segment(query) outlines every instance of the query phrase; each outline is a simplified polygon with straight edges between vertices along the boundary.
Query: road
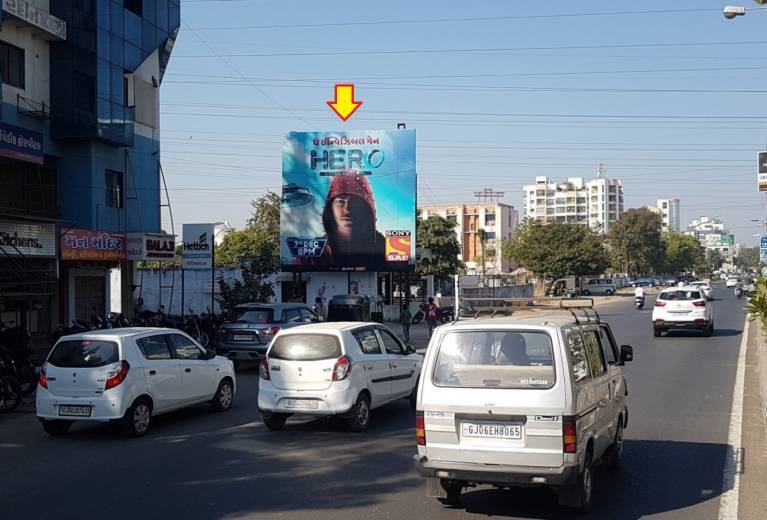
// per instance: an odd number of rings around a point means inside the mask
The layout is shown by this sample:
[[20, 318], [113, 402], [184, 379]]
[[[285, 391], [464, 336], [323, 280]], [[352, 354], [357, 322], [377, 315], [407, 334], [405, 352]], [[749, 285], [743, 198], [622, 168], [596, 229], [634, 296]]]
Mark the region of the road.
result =
[[[490, 516], [505, 518], [569, 518], [577, 516], [557, 507], [553, 493], [544, 488], [505, 491], [483, 488], [466, 491], [461, 508], [448, 508], [425, 496], [424, 484], [411, 465], [415, 447], [413, 412], [405, 400], [375, 412], [370, 430], [360, 435], [347, 433], [341, 423], [331, 420], [289, 422], [286, 431], [271, 433], [261, 424], [257, 411], [257, 371], [240, 372], [236, 409], [220, 415], [203, 406], [157, 418], [150, 434], [142, 439], [122, 439], [108, 426], [76, 427], [64, 438], [48, 438], [35, 420], [32, 408], [0, 418], [0, 518], [9, 519], [165, 518], [202, 519], [242, 518], [331, 519], [341, 518], [460, 519]], [[593, 512], [584, 518], [624, 519], [653, 518], [717, 519], [722, 484], [733, 385], [744, 317], [741, 304], [721, 284], [714, 289], [722, 299], [714, 302], [716, 331], [711, 339], [688, 333], [653, 339], [649, 311], [635, 311], [630, 297], [601, 308], [602, 318], [611, 324], [619, 342], [634, 345], [635, 360], [627, 366], [630, 396], [630, 420], [626, 436], [624, 469], [617, 473], [600, 470], [596, 476]]]

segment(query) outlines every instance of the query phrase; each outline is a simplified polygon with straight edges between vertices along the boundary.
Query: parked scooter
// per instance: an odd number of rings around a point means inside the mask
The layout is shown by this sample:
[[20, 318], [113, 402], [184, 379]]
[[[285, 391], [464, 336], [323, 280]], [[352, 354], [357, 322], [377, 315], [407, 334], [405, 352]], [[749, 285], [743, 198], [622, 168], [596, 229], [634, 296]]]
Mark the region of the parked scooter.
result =
[[645, 297], [643, 296], [636, 296], [634, 301], [636, 309], [638, 310], [642, 310], [644, 306], [645, 301]]
[[[446, 323], [454, 320], [455, 311], [454, 306], [449, 306], [437, 307], [437, 318], [439, 322]], [[424, 319], [426, 310], [426, 303], [419, 304], [419, 310], [413, 315], [412, 322], [414, 324], [418, 324]]]

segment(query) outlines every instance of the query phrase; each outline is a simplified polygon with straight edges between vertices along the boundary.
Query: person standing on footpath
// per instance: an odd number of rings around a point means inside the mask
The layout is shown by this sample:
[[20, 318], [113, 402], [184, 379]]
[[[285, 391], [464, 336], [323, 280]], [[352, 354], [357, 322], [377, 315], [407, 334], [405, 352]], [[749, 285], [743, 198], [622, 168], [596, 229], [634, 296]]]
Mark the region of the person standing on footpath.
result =
[[437, 322], [437, 307], [432, 297], [428, 297], [428, 303], [425, 310], [425, 317], [428, 328], [429, 339], [431, 339], [433, 331], [436, 326]]
[[407, 303], [402, 305], [400, 315], [400, 319], [402, 326], [404, 338], [406, 343], [410, 343], [410, 327], [412, 320], [412, 315], [410, 311]]

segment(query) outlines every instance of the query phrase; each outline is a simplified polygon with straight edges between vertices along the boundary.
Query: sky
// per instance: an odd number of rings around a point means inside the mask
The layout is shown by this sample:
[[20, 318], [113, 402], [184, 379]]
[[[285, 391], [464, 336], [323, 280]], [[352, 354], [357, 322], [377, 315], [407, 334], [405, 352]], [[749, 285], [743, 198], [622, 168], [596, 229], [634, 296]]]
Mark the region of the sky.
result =
[[[317, 2], [301, 0], [182, 0], [182, 27], [161, 88], [161, 151], [176, 235], [184, 222], [226, 222], [242, 228], [250, 215], [250, 201], [280, 188], [282, 139], [289, 131], [393, 130], [401, 121], [417, 133], [418, 204], [474, 202], [473, 192], [487, 188], [505, 192], [502, 201], [522, 211], [522, 186], [540, 176], [563, 180], [568, 177], [595, 177], [599, 162], [606, 164], [608, 177], [623, 179], [626, 209], [655, 203], [656, 198], [680, 198], [682, 227], [700, 215], [722, 218], [739, 243], [755, 246], [762, 224], [749, 221], [767, 219], [764, 197], [756, 189], [756, 152], [767, 147], [767, 12], [753, 11], [732, 21], [722, 17], [723, 2], [709, 0], [542, 2], [394, 0], [383, 2]], [[355, 97], [364, 103], [348, 121], [342, 122], [328, 107], [336, 83], [355, 83]], [[171, 231], [169, 214], [164, 207], [163, 228]], [[746, 7], [758, 7], [752, 0], [744, 0]]]

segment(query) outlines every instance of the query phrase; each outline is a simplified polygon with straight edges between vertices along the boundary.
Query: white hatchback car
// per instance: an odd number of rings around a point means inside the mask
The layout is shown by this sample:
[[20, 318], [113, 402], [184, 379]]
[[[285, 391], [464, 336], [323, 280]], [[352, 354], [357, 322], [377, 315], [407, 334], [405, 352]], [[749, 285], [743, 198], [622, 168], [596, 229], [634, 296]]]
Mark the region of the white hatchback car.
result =
[[660, 337], [662, 333], [672, 330], [700, 330], [704, 336], [711, 336], [714, 329], [714, 319], [712, 306], [707, 300], [704, 294], [698, 287], [682, 287], [666, 288], [659, 293], [652, 312], [653, 331], [655, 337]]
[[186, 334], [176, 329], [156, 328], [120, 328], [94, 331], [63, 337], [55, 344], [41, 370], [36, 398], [36, 413], [46, 432], [53, 436], [66, 433], [74, 421], [119, 422], [125, 435], [140, 436], [148, 431], [152, 416], [199, 403], [210, 402], [216, 411], [227, 411], [232, 405], [235, 392], [235, 376], [232, 362], [224, 357], [216, 356], [212, 350], [205, 350]]
[[258, 398], [258, 405], [263, 421], [270, 430], [278, 430], [283, 428], [288, 417], [293, 414], [320, 416], [338, 415], [345, 418], [351, 431], [363, 431], [369, 426], [370, 410], [402, 398], [408, 398], [414, 408], [422, 358], [411, 347], [407, 347], [386, 327], [377, 323], [353, 322], [307, 324], [299, 328], [281, 330], [274, 338], [261, 364]]

